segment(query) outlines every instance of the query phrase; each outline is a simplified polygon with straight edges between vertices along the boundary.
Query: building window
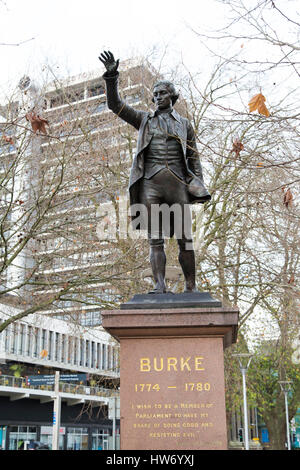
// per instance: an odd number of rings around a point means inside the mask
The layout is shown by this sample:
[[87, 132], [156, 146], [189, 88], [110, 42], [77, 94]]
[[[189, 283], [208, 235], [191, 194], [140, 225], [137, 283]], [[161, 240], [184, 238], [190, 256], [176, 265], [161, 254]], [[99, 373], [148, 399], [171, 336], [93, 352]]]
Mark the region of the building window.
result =
[[107, 367], [109, 371], [111, 368], [111, 347], [109, 344], [107, 347]]
[[115, 370], [119, 370], [119, 350], [116, 346], [116, 348], [114, 348], [114, 360], [113, 369]]
[[[52, 448], [52, 439], [53, 427], [51, 426], [41, 426], [40, 437], [40, 442], [48, 446], [51, 451]], [[65, 428], [61, 427], [59, 433], [60, 431], [59, 440], [59, 450], [63, 450], [64, 444], [64, 440]]]
[[106, 345], [104, 344], [102, 344], [102, 370], [105, 370], [106, 368]]
[[55, 335], [55, 341], [54, 348], [55, 350], [54, 355], [54, 359], [55, 361], [59, 361], [60, 360], [59, 357], [59, 333], [56, 332]]
[[65, 336], [63, 333], [61, 336], [61, 361], [64, 362], [65, 362], [65, 354], [66, 350], [65, 345]]
[[79, 357], [78, 359], [79, 351], [79, 342], [77, 338], [74, 338], [74, 356], [73, 360], [75, 365], [79, 365]]
[[52, 108], [60, 106], [64, 104], [64, 98], [62, 94], [60, 94], [50, 99], [50, 108]]
[[75, 90], [66, 92], [59, 92], [55, 95], [50, 98], [50, 108], [53, 108], [61, 106], [65, 104], [67, 104], [82, 100], [84, 99], [84, 89], [79, 89]]
[[68, 428], [67, 431], [67, 450], [88, 450], [88, 428]]
[[26, 426], [12, 426], [10, 430], [9, 437], [9, 450], [20, 450], [24, 449], [25, 442], [29, 442], [31, 440], [36, 440], [37, 438], [37, 429], [36, 427]]
[[7, 327], [1, 334], [2, 334], [3, 342], [5, 351], [9, 352], [8, 351], [8, 331], [9, 331]]
[[127, 103], [129, 104], [133, 104], [138, 102], [142, 99], [141, 98], [139, 94], [131, 94], [133, 95], [129, 95], [125, 97]]
[[44, 329], [42, 329], [41, 334], [42, 334], [41, 349], [41, 350], [45, 350], [46, 348], [46, 330]]
[[102, 323], [102, 317], [100, 312], [98, 311], [90, 311], [83, 313], [80, 317], [80, 324], [83, 326], [90, 326], [101, 325]]
[[48, 359], [51, 360], [54, 358], [52, 357], [53, 351], [53, 331], [49, 331], [49, 335], [48, 352]]
[[104, 87], [101, 85], [94, 85], [96, 86], [89, 87], [88, 90], [88, 97], [91, 97], [99, 95], [104, 94]]
[[106, 102], [102, 102], [98, 104], [93, 110], [93, 114], [100, 113], [106, 109], [107, 107]]
[[96, 364], [96, 368], [101, 368], [101, 344], [99, 343], [97, 343], [97, 349]]
[[13, 354], [17, 354], [18, 335], [18, 326], [19, 325], [15, 324], [13, 326], [13, 335], [12, 348], [12, 352]]
[[74, 364], [75, 358], [75, 350], [74, 352], [75, 346], [75, 338], [71, 336], [67, 338], [68, 350], [68, 358], [67, 356], [68, 363], [73, 364]]
[[85, 346], [86, 350], [85, 365], [87, 368], [89, 364], [90, 354], [89, 347], [90, 341], [87, 340]]
[[85, 343], [83, 339], [81, 339], [80, 342], [80, 365], [83, 366], [84, 364], [84, 348], [85, 344], [83, 343]]
[[92, 435], [92, 450], [108, 450], [109, 437], [110, 435], [108, 430], [98, 429], [97, 428], [93, 430]]
[[33, 339], [33, 336], [32, 327], [28, 325], [27, 334], [27, 343], [26, 348], [25, 355], [30, 356], [30, 347], [32, 343]]
[[38, 343], [38, 328], [34, 328], [33, 331], [33, 335], [32, 339], [33, 343], [33, 350], [32, 348], [33, 353], [33, 357], [37, 357]]
[[18, 334], [19, 338], [18, 347], [18, 351], [17, 353], [21, 355], [24, 351], [24, 340], [25, 342], [24, 333], [24, 326], [23, 324], [19, 324], [19, 330]]

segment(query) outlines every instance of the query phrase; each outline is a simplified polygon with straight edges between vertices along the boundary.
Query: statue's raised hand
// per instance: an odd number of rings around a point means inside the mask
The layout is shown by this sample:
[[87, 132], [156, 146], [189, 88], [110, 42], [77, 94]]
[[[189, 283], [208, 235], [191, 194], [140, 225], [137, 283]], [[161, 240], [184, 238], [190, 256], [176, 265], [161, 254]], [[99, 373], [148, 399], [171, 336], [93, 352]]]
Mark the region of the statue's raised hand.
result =
[[104, 51], [100, 54], [99, 59], [104, 65], [109, 75], [113, 75], [117, 70], [119, 65], [119, 59], [115, 61], [113, 54], [109, 51]]

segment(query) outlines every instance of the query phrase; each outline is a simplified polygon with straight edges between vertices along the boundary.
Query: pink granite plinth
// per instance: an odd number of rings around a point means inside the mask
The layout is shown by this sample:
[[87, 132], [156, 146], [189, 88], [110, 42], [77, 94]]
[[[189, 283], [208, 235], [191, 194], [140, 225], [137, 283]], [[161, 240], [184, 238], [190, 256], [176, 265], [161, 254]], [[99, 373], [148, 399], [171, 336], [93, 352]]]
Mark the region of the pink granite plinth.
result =
[[204, 308], [124, 310], [103, 311], [103, 327], [120, 342], [120, 393], [121, 415], [121, 450], [222, 450], [227, 449], [227, 439], [224, 379], [224, 349], [236, 341], [238, 317], [238, 308]]

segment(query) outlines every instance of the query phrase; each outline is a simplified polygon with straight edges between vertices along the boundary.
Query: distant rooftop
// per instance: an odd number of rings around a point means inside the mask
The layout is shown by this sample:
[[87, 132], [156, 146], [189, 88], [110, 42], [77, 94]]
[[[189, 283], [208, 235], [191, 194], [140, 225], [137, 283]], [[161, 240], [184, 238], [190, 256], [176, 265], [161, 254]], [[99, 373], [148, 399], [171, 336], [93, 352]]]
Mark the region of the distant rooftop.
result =
[[[47, 92], [53, 91], [57, 89], [58, 82], [62, 86], [75, 86], [85, 81], [93, 81], [97, 79], [101, 78], [105, 71], [104, 66], [99, 62], [100, 66], [96, 69], [78, 74], [79, 75], [73, 75], [64, 79], [58, 79], [51, 82], [49, 84], [47, 87]], [[143, 65], [150, 69], [152, 73], [157, 74], [157, 72], [149, 62], [145, 58], [141, 57], [137, 57], [127, 60], [121, 61], [119, 65], [119, 70], [122, 72], [131, 69], [131, 68]]]

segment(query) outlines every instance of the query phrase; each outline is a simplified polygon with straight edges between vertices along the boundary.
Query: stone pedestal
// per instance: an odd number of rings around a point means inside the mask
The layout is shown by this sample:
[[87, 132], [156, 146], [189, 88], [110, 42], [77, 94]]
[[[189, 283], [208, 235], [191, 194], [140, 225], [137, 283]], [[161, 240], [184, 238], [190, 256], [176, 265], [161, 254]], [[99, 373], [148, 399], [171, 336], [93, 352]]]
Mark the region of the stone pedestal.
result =
[[173, 302], [163, 294], [152, 296], [148, 303], [149, 296], [136, 296], [132, 301], [122, 305], [121, 310], [103, 311], [103, 327], [120, 342], [120, 362], [121, 450], [208, 450], [227, 449], [227, 438], [225, 404], [223, 349], [236, 341], [238, 317], [238, 310], [234, 308], [224, 308], [204, 292], [197, 302], [191, 293], [183, 299], [182, 294], [173, 295]]

